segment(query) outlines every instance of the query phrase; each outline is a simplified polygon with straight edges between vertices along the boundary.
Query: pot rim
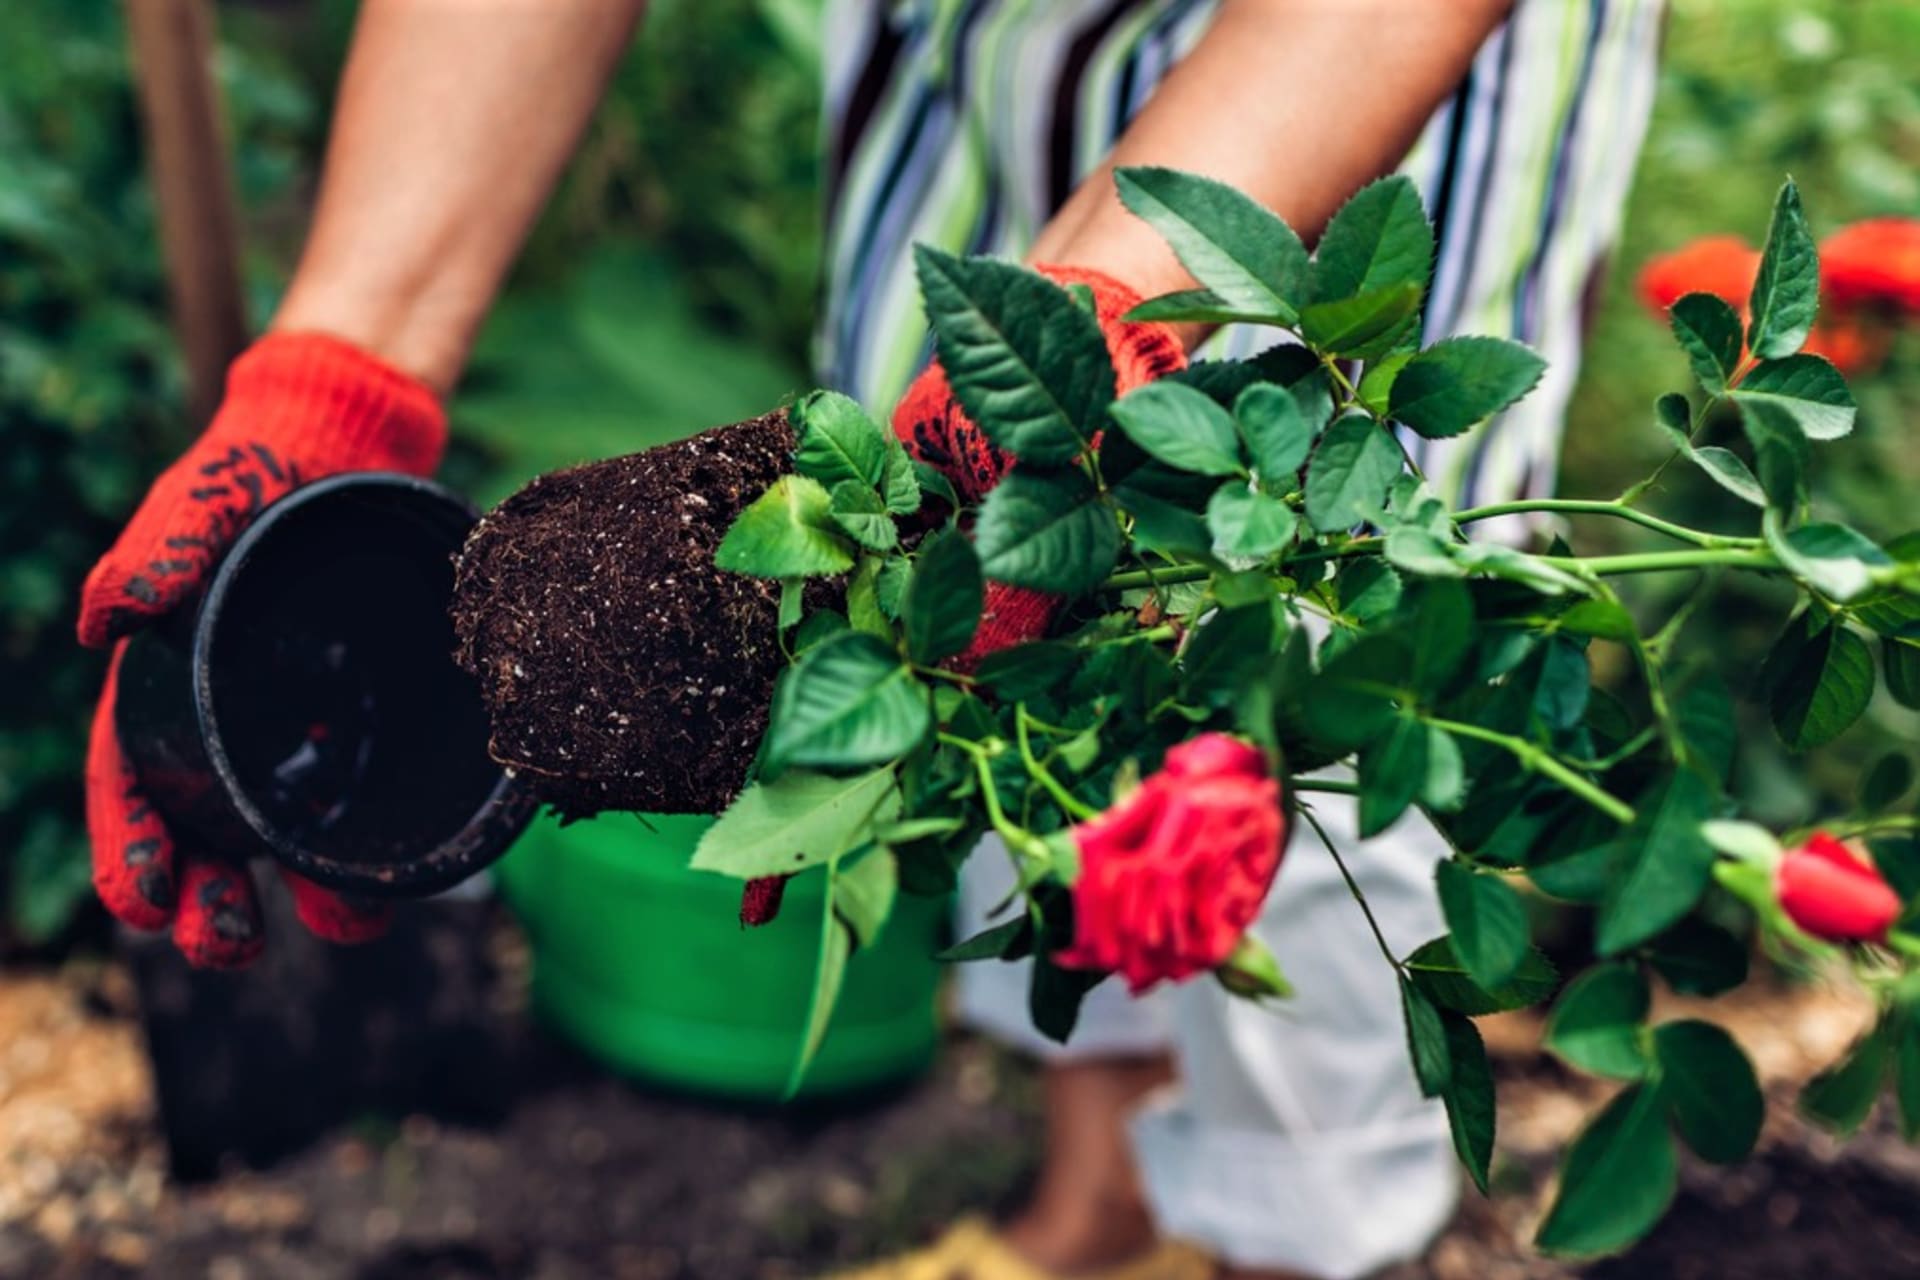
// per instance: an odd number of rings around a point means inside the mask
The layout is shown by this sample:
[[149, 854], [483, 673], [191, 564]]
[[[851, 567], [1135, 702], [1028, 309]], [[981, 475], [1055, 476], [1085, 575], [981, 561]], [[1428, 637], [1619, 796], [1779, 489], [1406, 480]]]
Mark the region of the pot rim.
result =
[[210, 655], [225, 603], [253, 552], [287, 518], [307, 506], [345, 492], [393, 491], [437, 505], [444, 514], [458, 514], [470, 527], [480, 516], [472, 504], [444, 486], [409, 474], [384, 471], [356, 471], [333, 475], [299, 486], [266, 506], [225, 551], [196, 609], [190, 651], [193, 714], [210, 766], [233, 810], [279, 864], [323, 886], [348, 893], [416, 896], [452, 886], [490, 863], [509, 846], [532, 818], [538, 803], [505, 767], [487, 796], [452, 835], [423, 854], [404, 863], [378, 866], [348, 862], [306, 849], [269, 821], [242, 782], [228, 753], [213, 696]]

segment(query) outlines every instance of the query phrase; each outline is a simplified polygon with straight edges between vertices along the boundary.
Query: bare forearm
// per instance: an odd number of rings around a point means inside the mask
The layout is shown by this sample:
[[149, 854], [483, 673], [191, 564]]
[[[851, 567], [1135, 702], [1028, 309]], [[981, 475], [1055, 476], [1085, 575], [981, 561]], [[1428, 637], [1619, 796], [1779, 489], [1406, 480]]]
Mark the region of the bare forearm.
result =
[[455, 381], [481, 319], [563, 168], [631, 35], [646, 0], [366, 0], [342, 83], [315, 218], [301, 261], [272, 328], [329, 332], [367, 348], [443, 392]]
[[[1437, 105], [1456, 87], [1482, 42], [1506, 14], [1505, 0], [1227, 0], [1215, 23], [1189, 56], [1173, 70], [1127, 130], [1107, 161], [1077, 190], [1033, 244], [1032, 260], [1092, 267], [1115, 276], [1149, 296], [1194, 285], [1162, 240], [1120, 204], [1111, 176], [1114, 166], [1163, 165], [1210, 175], [1251, 194], [1284, 217], [1310, 244], [1348, 194], [1398, 164]], [[1191, 346], [1205, 331], [1191, 325], [1181, 335]]]

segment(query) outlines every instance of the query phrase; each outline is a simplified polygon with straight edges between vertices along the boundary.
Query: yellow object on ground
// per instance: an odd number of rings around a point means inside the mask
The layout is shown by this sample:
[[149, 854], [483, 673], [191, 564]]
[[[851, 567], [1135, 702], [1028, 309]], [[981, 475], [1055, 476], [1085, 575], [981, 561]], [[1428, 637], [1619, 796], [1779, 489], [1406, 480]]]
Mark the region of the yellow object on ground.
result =
[[[1032, 1264], [1017, 1254], [983, 1218], [962, 1218], [932, 1244], [919, 1250], [838, 1274], [831, 1280], [1067, 1280]], [[1210, 1280], [1214, 1273], [1212, 1260], [1191, 1246], [1177, 1242], [1163, 1242], [1143, 1256], [1118, 1266], [1075, 1274], [1073, 1280]]]

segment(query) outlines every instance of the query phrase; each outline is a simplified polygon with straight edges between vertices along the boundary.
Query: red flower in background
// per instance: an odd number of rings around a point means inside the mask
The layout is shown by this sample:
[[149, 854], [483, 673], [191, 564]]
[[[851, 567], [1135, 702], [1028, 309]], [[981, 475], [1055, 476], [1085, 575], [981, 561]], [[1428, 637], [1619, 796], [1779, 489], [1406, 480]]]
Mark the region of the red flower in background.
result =
[[1821, 247], [1822, 287], [1824, 296], [1835, 308], [1886, 307], [1920, 315], [1920, 219], [1888, 217], [1863, 221], [1845, 228], [1828, 238]]
[[1780, 904], [1792, 921], [1809, 934], [1831, 941], [1881, 941], [1901, 910], [1901, 901], [1875, 868], [1853, 854], [1841, 841], [1825, 833], [1816, 833], [1802, 846], [1785, 854], [1776, 872], [1776, 892]]
[[[1920, 315], [1920, 219], [1880, 218], [1854, 224], [1830, 236], [1821, 247], [1822, 315], [1802, 349], [1824, 357], [1845, 373], [1872, 370], [1885, 358], [1892, 335], [1880, 312]], [[1639, 293], [1649, 308], [1662, 313], [1687, 292], [1704, 292], [1720, 297], [1745, 315], [1746, 305], [1762, 254], [1736, 236], [1709, 236], [1647, 262], [1638, 279]]]
[[1643, 300], [1655, 312], [1663, 312], [1687, 293], [1704, 292], [1720, 297], [1738, 309], [1744, 310], [1762, 255], [1736, 235], [1702, 237], [1673, 252], [1648, 260], [1639, 275], [1639, 290]]
[[1120, 972], [1136, 995], [1163, 980], [1179, 981], [1223, 964], [1258, 913], [1281, 860], [1284, 830], [1279, 786], [1262, 751], [1228, 735], [1211, 732], [1169, 750], [1163, 768], [1112, 809], [1072, 830], [1082, 864], [1074, 887], [1075, 929], [1074, 945], [1054, 957], [1063, 966]]

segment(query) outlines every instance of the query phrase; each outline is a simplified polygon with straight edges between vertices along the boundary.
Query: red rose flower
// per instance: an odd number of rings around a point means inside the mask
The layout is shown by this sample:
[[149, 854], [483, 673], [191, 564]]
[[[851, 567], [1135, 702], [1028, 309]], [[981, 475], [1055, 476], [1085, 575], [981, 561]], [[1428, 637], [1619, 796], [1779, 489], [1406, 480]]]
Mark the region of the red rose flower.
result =
[[1111, 810], [1073, 829], [1081, 866], [1074, 888], [1075, 930], [1074, 945], [1054, 957], [1062, 966], [1119, 972], [1136, 995], [1163, 980], [1180, 981], [1223, 964], [1258, 913], [1281, 860], [1284, 830], [1279, 787], [1261, 750], [1224, 734], [1211, 732], [1169, 750], [1163, 768]]
[[1653, 310], [1662, 312], [1687, 293], [1700, 292], [1716, 295], [1740, 311], [1745, 308], [1762, 255], [1736, 235], [1702, 237], [1677, 250], [1649, 260], [1642, 268], [1637, 282], [1642, 299]]
[[1920, 315], [1920, 219], [1888, 217], [1858, 222], [1833, 234], [1821, 246], [1822, 294], [1836, 308], [1885, 306]]
[[1776, 892], [1781, 906], [1797, 926], [1816, 937], [1836, 942], [1881, 940], [1902, 909], [1899, 899], [1875, 868], [1857, 857], [1838, 840], [1826, 833], [1816, 833], [1803, 846], [1787, 853], [1777, 869]]

